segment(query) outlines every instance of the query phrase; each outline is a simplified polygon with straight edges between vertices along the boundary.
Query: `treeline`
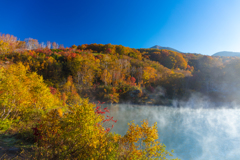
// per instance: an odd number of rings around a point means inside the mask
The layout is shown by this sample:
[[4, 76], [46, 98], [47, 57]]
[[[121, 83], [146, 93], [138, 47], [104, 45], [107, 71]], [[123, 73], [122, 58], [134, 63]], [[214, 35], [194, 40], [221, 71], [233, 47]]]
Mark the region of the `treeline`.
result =
[[[183, 99], [187, 100], [191, 95], [192, 92], [198, 92], [209, 96], [213, 99], [220, 99], [225, 101], [234, 99], [238, 93], [233, 84], [237, 87], [238, 71], [238, 66], [236, 65], [240, 59], [236, 57], [214, 57], [188, 53], [189, 54], [180, 53], [164, 49], [135, 49], [119, 45], [105, 44], [92, 44], [74, 45], [69, 48], [59, 47], [56, 42], [52, 43], [48, 41], [47, 46], [33, 45], [33, 40], [37, 44], [37, 40], [30, 39], [30, 41], [18, 41], [12, 36], [3, 35], [1, 39], [5, 43], [11, 44], [12, 40], [17, 43], [6, 53], [2, 46], [2, 53], [0, 57], [2, 61], [13, 63], [22, 62], [25, 66], [29, 66], [30, 71], [36, 72], [43, 77], [45, 83], [57, 89], [63, 93], [62, 86], [71, 76], [77, 92], [82, 97], [88, 97], [92, 101], [99, 100], [111, 103], [127, 102], [140, 103], [165, 104], [171, 104], [171, 99]], [[36, 49], [29, 50], [27, 46], [36, 46]], [[26, 44], [21, 49], [20, 44]], [[227, 91], [223, 91], [227, 88], [231, 88]]]
[[59, 44], [61, 45], [57, 44], [59, 43], [47, 41], [47, 43], [41, 42], [40, 44], [37, 39], [29, 38], [25, 38], [25, 40], [23, 41], [18, 40], [17, 37], [14, 36], [9, 34], [1, 34], [0, 32], [0, 52], [3, 53], [9, 53], [16, 50], [21, 50], [26, 49], [30, 50], [35, 49], [41, 49], [45, 48], [52, 49], [64, 48], [63, 44]]

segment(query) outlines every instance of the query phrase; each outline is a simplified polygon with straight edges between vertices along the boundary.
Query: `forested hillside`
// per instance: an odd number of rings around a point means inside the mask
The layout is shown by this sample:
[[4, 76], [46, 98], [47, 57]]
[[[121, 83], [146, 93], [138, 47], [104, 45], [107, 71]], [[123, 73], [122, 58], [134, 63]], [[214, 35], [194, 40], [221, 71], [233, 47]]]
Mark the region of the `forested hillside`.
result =
[[[102, 44], [85, 44], [77, 46], [75, 45], [69, 48], [64, 48], [63, 45], [59, 45], [55, 42], [47, 42], [47, 45], [39, 44], [37, 40], [29, 38], [24, 41], [17, 41], [16, 37], [8, 35], [2, 35], [1, 46], [1, 64], [22, 62], [26, 66], [28, 66], [30, 72], [35, 72], [43, 77], [44, 81], [48, 86], [58, 90], [62, 95], [66, 92], [63, 86], [69, 80], [74, 84], [77, 93], [82, 97], [89, 97], [90, 101], [98, 100], [113, 103], [123, 102], [160, 104], [169, 103], [168, 100], [175, 99], [188, 98], [192, 92], [200, 92], [209, 96], [226, 100], [234, 95], [238, 94], [236, 88], [238, 77], [238, 66], [239, 58], [235, 57], [218, 57], [204, 56], [200, 54], [186, 54], [164, 49], [137, 49], [126, 47], [120, 45]], [[230, 90], [226, 91], [227, 86]], [[229, 96], [230, 92], [234, 93]]]

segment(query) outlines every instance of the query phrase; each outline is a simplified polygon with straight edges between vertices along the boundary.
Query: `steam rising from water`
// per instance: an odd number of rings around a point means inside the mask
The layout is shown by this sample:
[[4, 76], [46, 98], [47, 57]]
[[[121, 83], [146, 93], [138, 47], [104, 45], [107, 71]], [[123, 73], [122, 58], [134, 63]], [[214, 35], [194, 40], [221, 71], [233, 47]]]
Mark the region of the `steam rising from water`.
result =
[[157, 122], [159, 134], [159, 140], [166, 145], [168, 150], [174, 149], [174, 155], [183, 160], [227, 160], [238, 159], [240, 156], [240, 109], [236, 108], [205, 109], [180, 108], [159, 106], [149, 106], [127, 105], [118, 105], [109, 107], [112, 115], [118, 121], [112, 131], [124, 135], [128, 128], [127, 123], [133, 120], [138, 124], [144, 119], [148, 119], [150, 124]]

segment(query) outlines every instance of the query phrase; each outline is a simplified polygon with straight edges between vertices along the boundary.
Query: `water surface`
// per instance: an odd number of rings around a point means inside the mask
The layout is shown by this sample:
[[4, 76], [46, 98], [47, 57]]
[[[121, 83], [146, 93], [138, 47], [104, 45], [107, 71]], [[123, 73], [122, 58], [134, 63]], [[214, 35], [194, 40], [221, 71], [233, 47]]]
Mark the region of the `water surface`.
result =
[[122, 135], [124, 135], [128, 128], [128, 123], [133, 120], [138, 124], [144, 119], [148, 119], [150, 125], [157, 121], [160, 141], [166, 145], [168, 150], [174, 149], [174, 155], [183, 160], [228, 160], [239, 159], [240, 155], [240, 109], [229, 108], [213, 109], [205, 109], [179, 108], [159, 106], [128, 105], [123, 105], [120, 104], [116, 105], [108, 105], [111, 115], [118, 121], [112, 131]]

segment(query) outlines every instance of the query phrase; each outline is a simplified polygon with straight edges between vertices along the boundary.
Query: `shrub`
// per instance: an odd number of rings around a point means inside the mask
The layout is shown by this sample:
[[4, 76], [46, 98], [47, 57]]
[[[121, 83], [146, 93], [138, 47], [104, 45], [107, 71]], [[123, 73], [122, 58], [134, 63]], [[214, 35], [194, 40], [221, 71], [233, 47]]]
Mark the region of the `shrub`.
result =
[[75, 104], [71, 106], [68, 106], [68, 111], [64, 113], [61, 113], [61, 110], [54, 109], [49, 112], [46, 117], [43, 118], [41, 123], [37, 126], [39, 133], [37, 136], [37, 143], [36, 156], [40, 158], [53, 159], [115, 159], [116, 154], [116, 150], [118, 146], [117, 140], [119, 136], [114, 134], [108, 133], [109, 129], [105, 129], [103, 126], [104, 116], [98, 113], [103, 113], [103, 111], [95, 112], [94, 104], [88, 103], [87, 99], [81, 101], [81, 104]]

